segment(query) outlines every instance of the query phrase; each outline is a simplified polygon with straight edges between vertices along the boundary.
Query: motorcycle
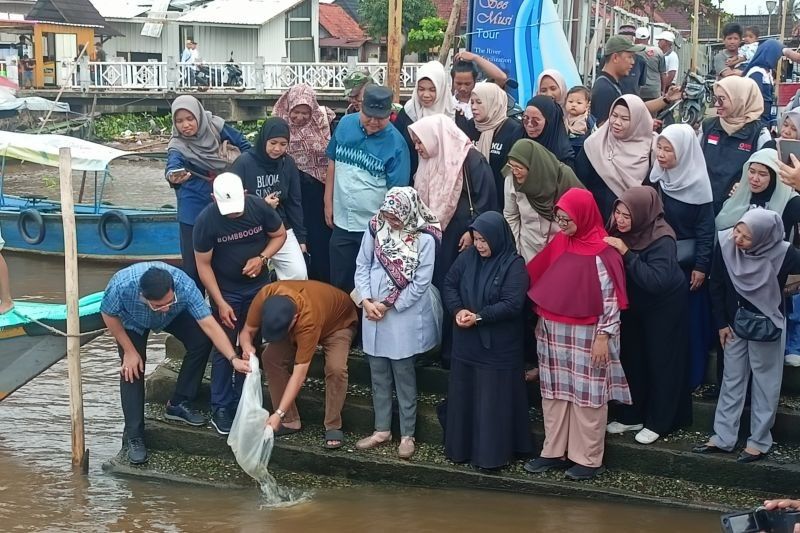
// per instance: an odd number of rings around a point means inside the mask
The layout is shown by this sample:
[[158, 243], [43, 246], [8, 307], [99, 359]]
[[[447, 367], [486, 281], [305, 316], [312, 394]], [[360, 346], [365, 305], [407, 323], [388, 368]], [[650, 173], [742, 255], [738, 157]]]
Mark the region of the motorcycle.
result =
[[243, 74], [242, 68], [234, 60], [232, 51], [231, 55], [225, 69], [226, 75], [225, 86], [234, 87], [240, 87], [244, 85]]
[[658, 114], [656, 118], [663, 121], [666, 127], [668, 118], [673, 118], [669, 123], [681, 122], [696, 127], [705, 117], [706, 111], [709, 105], [713, 105], [714, 99], [713, 86], [715, 79], [701, 76], [692, 72], [688, 72], [682, 85], [682, 99], [672, 104]]

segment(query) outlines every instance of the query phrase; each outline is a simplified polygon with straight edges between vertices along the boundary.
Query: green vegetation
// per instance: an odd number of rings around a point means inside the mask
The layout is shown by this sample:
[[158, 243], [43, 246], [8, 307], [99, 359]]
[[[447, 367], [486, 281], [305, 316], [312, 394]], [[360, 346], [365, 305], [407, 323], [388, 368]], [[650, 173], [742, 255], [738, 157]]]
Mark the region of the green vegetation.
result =
[[[115, 141], [125, 137], [125, 132], [137, 133], [144, 132], [154, 137], [163, 136], [168, 137], [171, 133], [172, 124], [170, 114], [128, 113], [124, 114], [110, 114], [102, 115], [94, 121], [94, 139], [103, 142]], [[236, 128], [251, 139], [258, 131], [264, 120], [230, 123]]]
[[437, 17], [428, 17], [421, 20], [419, 28], [411, 29], [408, 34], [407, 48], [407, 52], [427, 52], [433, 49], [441, 47], [447, 26], [447, 21]]
[[[362, 18], [362, 24], [368, 32], [371, 37], [376, 38], [386, 37], [388, 32], [388, 0], [359, 0], [358, 11]], [[404, 0], [403, 5], [402, 30], [404, 34], [415, 28], [419, 28], [423, 19], [437, 16], [436, 8], [431, 0]]]

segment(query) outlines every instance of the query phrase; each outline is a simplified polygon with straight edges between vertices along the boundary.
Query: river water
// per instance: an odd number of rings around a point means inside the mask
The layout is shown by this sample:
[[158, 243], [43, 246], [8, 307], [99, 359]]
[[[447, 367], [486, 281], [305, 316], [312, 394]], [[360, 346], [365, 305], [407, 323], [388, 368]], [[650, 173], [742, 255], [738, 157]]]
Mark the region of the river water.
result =
[[[681, 531], [685, 533], [719, 531], [718, 515], [654, 507], [489, 492], [432, 490], [371, 486], [317, 491], [308, 502], [282, 509], [260, 509], [258, 490], [226, 490], [120, 478], [103, 472], [100, 465], [119, 451], [122, 423], [118, 391], [118, 361], [112, 340], [104, 335], [82, 349], [87, 448], [91, 451], [89, 476], [73, 474], [70, 463], [70, 430], [66, 365], [63, 361], [0, 403], [0, 527], [0, 531], [155, 531], [172, 532], [229, 531], [233, 532], [380, 531], [390, 532], [495, 531], [617, 533]], [[122, 164], [106, 188], [107, 198], [116, 204], [159, 205], [175, 201], [156, 164]], [[8, 255], [14, 298], [31, 297], [51, 301], [63, 300], [63, 262], [58, 259], [37, 259]], [[47, 172], [28, 166], [6, 182], [6, 192], [48, 193]], [[80, 294], [102, 290], [115, 267], [95, 264], [80, 265]], [[163, 345], [155, 337], [148, 355], [150, 371], [163, 357]]]

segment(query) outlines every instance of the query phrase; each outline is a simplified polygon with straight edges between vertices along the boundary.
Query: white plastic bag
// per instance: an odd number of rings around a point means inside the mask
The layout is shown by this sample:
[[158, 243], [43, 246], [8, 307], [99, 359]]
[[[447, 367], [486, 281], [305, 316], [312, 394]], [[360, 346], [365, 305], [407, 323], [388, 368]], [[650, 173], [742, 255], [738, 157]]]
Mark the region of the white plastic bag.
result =
[[269, 413], [263, 406], [261, 376], [258, 357], [250, 357], [249, 362], [252, 371], [244, 379], [242, 396], [227, 441], [233, 452], [240, 467], [249, 475], [262, 484], [273, 479], [268, 471], [268, 465], [274, 442], [274, 437], [272, 428], [266, 424]]

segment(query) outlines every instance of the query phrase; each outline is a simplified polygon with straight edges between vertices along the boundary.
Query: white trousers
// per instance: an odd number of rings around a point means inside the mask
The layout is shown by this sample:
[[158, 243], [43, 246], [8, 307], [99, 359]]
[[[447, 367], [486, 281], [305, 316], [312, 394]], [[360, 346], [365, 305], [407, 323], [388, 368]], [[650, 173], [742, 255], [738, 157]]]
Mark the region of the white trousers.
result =
[[299, 243], [293, 230], [289, 229], [287, 232], [287, 237], [283, 246], [270, 260], [279, 280], [308, 280], [306, 263]]

